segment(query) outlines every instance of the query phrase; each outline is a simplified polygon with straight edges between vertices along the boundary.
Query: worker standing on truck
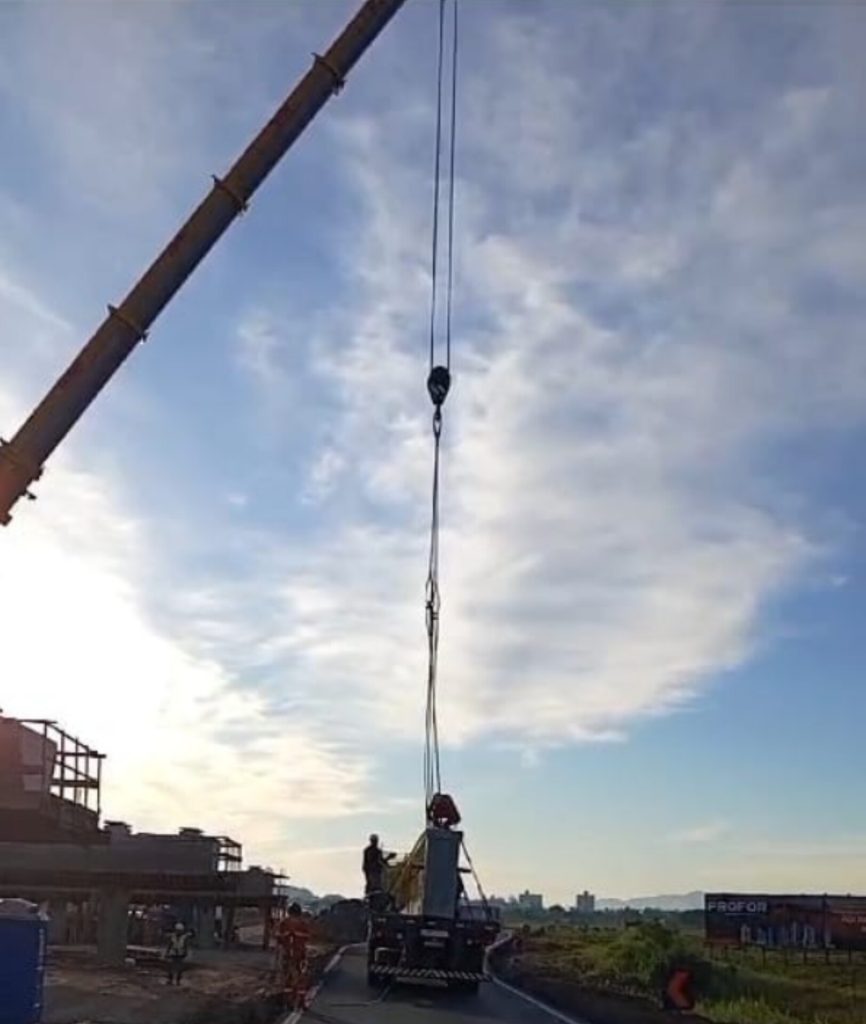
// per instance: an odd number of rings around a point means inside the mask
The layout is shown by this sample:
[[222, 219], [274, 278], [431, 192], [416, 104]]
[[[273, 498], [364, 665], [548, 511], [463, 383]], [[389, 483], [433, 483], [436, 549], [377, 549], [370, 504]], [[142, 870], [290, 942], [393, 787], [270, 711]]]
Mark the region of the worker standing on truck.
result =
[[173, 931], [169, 936], [164, 955], [167, 962], [167, 985], [180, 985], [184, 966], [188, 956], [190, 936], [183, 923], [178, 921], [175, 925]]
[[284, 993], [289, 1007], [297, 1010], [306, 1008], [306, 997], [308, 986], [308, 946], [311, 936], [310, 926], [299, 904], [295, 902], [288, 907], [288, 916], [279, 922], [276, 931], [276, 938], [280, 953], [282, 981]]
[[371, 834], [369, 838], [369, 844], [363, 852], [363, 861], [362, 866], [365, 879], [365, 895], [383, 891], [385, 870], [388, 864], [397, 855], [393, 853], [385, 854], [380, 847], [378, 834]]

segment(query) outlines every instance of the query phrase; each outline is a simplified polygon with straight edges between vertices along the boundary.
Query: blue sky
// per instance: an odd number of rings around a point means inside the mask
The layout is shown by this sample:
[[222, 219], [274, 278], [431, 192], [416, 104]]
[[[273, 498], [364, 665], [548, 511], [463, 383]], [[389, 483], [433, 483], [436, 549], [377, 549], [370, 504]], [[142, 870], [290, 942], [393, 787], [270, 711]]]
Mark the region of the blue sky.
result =
[[[866, 435], [863, 269], [866, 264], [866, 155], [861, 126], [866, 8], [855, 4], [464, 2], [459, 129], [455, 375], [445, 445], [441, 710], [445, 781], [463, 806], [470, 843], [489, 890], [539, 889], [559, 901], [586, 887], [611, 896], [724, 887], [866, 891], [866, 836], [857, 796], [864, 768], [863, 489], [857, 469]], [[38, 493], [0, 537], [0, 598], [6, 665], [0, 702], [8, 713], [53, 716], [108, 753], [106, 812], [148, 829], [193, 824], [238, 836], [252, 861], [278, 866], [314, 889], [356, 890], [358, 849], [373, 827], [395, 848], [411, 842], [420, 822], [424, 667], [423, 594], [430, 460], [425, 372], [436, 5], [411, 0], [184, 290], [52, 461]], [[0, 4], [0, 425], [8, 435], [191, 209], [353, 10], [352, 3], [106, 3]]]

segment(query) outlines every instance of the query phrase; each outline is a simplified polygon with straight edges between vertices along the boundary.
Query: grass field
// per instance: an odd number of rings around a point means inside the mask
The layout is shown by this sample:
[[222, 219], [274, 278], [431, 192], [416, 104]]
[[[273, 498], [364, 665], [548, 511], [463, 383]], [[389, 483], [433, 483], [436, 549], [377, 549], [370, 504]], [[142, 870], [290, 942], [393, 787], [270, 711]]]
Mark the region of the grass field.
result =
[[590, 988], [656, 999], [673, 963], [686, 963], [693, 970], [700, 1002], [697, 1010], [709, 1019], [730, 1024], [866, 1024], [866, 961], [848, 963], [843, 957], [826, 964], [822, 956], [814, 954], [807, 964], [792, 956], [787, 963], [780, 955], [762, 955], [760, 950], [737, 951], [726, 959], [708, 955], [699, 939], [653, 921], [629, 929], [584, 931], [570, 926], [553, 926], [523, 938], [521, 961], [534, 973], [553, 979], [577, 981]]

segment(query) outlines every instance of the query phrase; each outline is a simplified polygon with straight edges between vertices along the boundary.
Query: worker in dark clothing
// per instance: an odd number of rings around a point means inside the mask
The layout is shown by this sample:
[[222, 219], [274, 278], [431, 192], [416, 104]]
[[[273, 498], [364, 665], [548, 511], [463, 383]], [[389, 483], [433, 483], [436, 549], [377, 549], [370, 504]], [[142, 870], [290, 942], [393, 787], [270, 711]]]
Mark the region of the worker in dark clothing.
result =
[[387, 864], [397, 856], [393, 853], [385, 854], [380, 847], [378, 834], [371, 834], [369, 838], [369, 844], [363, 852], [363, 871], [365, 878], [365, 895], [369, 896], [370, 894], [383, 891], [384, 886], [384, 877]]

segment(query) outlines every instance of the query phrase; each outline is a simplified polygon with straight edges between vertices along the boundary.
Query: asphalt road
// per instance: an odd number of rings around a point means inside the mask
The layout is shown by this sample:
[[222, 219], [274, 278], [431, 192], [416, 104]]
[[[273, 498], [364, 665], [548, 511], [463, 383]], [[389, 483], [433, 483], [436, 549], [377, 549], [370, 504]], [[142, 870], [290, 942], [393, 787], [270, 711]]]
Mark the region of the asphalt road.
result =
[[385, 990], [383, 995], [367, 986], [364, 950], [357, 948], [348, 951], [326, 979], [310, 1010], [302, 1018], [311, 1024], [555, 1024], [565, 1018], [554, 1016], [492, 983], [483, 983], [477, 996], [447, 991], [430, 985], [397, 985]]

